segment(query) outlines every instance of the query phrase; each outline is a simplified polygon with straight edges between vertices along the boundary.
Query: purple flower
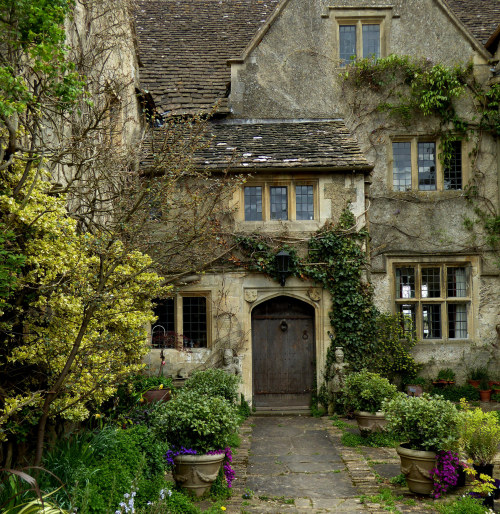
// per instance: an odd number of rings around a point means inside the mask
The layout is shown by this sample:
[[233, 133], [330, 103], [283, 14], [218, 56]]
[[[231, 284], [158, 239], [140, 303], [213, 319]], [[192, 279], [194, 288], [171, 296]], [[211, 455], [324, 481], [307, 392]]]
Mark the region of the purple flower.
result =
[[460, 462], [457, 453], [449, 451], [438, 451], [436, 457], [437, 464], [435, 468], [431, 470], [430, 474], [434, 481], [433, 497], [438, 498], [447, 492], [450, 487], [456, 486], [458, 479], [458, 471], [460, 467]]

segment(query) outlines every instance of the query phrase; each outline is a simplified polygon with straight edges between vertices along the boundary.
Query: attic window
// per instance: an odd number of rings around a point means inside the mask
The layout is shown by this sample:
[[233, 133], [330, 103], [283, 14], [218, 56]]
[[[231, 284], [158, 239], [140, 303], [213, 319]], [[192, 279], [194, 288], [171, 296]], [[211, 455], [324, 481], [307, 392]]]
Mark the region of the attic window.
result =
[[344, 66], [354, 58], [373, 57], [377, 59], [380, 57], [380, 23], [364, 23], [359, 20], [353, 23], [349, 22], [339, 24], [339, 56], [341, 61], [341, 65]]

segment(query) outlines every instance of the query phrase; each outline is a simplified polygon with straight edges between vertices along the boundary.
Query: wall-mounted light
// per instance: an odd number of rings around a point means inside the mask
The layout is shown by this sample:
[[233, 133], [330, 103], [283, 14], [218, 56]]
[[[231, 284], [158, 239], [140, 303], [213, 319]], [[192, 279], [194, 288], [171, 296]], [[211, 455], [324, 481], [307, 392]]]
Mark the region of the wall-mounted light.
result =
[[280, 286], [284, 286], [287, 278], [290, 273], [289, 267], [290, 265], [290, 255], [288, 252], [281, 250], [276, 256], [277, 266], [278, 272], [280, 276]]

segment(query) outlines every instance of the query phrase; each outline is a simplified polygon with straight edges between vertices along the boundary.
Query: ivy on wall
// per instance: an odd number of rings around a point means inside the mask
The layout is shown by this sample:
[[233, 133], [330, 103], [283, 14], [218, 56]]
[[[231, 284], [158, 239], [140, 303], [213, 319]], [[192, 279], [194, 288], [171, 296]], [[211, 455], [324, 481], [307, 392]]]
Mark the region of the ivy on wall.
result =
[[298, 278], [311, 280], [320, 285], [330, 293], [332, 301], [332, 308], [329, 314], [331, 329], [330, 335], [331, 341], [328, 349], [324, 377], [327, 382], [330, 378], [330, 368], [335, 358], [334, 354], [336, 346], [342, 346], [351, 370], [359, 370], [366, 368], [380, 373], [394, 380], [398, 376], [412, 377], [416, 375], [418, 366], [409, 352], [416, 342], [411, 332], [404, 335], [400, 317], [388, 314], [382, 314], [374, 307], [372, 286], [363, 279], [366, 262], [366, 255], [362, 247], [368, 236], [366, 229], [356, 231], [355, 217], [348, 208], [342, 214], [338, 224], [326, 224], [309, 238], [307, 255], [301, 259], [294, 248], [279, 246], [270, 238], [266, 239], [261, 235], [237, 236], [236, 241], [247, 260], [231, 259], [237, 264], [251, 271], [263, 272], [279, 282], [279, 275], [276, 264], [276, 256], [279, 251], [285, 249], [290, 253], [290, 273]]

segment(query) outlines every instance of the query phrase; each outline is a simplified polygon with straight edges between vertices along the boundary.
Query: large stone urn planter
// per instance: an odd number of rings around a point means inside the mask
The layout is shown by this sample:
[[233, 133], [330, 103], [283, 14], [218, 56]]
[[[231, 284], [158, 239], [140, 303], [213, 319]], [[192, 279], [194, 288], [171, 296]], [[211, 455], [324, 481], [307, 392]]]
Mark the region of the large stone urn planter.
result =
[[385, 431], [385, 427], [387, 424], [387, 420], [385, 419], [384, 412], [380, 411], [373, 414], [369, 412], [363, 411], [356, 411], [354, 412], [360, 432], [365, 434], [377, 432], [381, 432]]
[[161, 401], [167, 401], [171, 399], [171, 394], [169, 389], [153, 389], [143, 393], [143, 398], [146, 403], [149, 403]]
[[430, 495], [434, 486], [433, 480], [430, 475], [431, 470], [436, 467], [436, 453], [431, 451], [412, 450], [401, 445], [396, 449], [401, 459], [401, 472], [405, 475], [408, 487], [411, 492], [424, 495]]
[[212, 455], [179, 455], [174, 458], [174, 464], [173, 477], [177, 485], [190, 491], [198, 497], [202, 496], [211, 486], [216, 479], [223, 461], [225, 457], [225, 453]]

